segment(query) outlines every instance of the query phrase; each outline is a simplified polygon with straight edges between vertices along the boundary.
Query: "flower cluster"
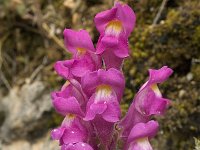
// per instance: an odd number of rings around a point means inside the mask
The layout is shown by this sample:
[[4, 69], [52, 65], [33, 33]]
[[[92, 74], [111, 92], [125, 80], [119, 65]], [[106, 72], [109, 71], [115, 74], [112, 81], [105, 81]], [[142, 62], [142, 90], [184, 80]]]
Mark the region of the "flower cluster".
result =
[[152, 148], [148, 140], [155, 136], [158, 129], [158, 122], [151, 120], [153, 115], [159, 115], [163, 114], [169, 104], [169, 100], [162, 97], [157, 85], [165, 81], [173, 72], [169, 67], [165, 66], [158, 70], [150, 69], [148, 81], [142, 86], [136, 95], [125, 117], [121, 119], [120, 104], [125, 86], [125, 79], [121, 69], [124, 58], [129, 57], [128, 48], [128, 38], [134, 27], [136, 18], [134, 13], [128, 5], [116, 2], [113, 8], [102, 12], [96, 15], [94, 21], [100, 34], [99, 40], [95, 49], [88, 32], [84, 30], [76, 31], [69, 29], [64, 29], [64, 39], [67, 50], [72, 54], [72, 60], [57, 61], [54, 67], [56, 72], [66, 80], [60, 91], [52, 92], [52, 103], [56, 111], [65, 117], [60, 127], [52, 130], [51, 135], [54, 140], [59, 140], [61, 150], [96, 150], [100, 149], [107, 150], [115, 150], [119, 146], [117, 142], [121, 141], [122, 149], [127, 150], [151, 150]]

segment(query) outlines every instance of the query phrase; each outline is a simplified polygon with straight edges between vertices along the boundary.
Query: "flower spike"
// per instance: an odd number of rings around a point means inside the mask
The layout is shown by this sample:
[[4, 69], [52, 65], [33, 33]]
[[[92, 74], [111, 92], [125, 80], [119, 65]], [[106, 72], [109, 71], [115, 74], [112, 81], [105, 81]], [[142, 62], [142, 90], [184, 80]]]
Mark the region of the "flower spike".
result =
[[86, 30], [81, 30], [77, 31], [69, 29], [64, 29], [64, 40], [67, 51], [72, 54], [71, 60], [64, 60], [56, 62], [54, 67], [58, 75], [67, 80], [60, 91], [54, 91], [51, 95], [53, 105], [56, 111], [65, 117], [60, 126], [52, 130], [51, 135], [52, 139], [59, 141], [61, 150], [115, 150], [119, 145], [124, 150], [153, 150], [149, 140], [155, 136], [159, 127], [158, 122], [150, 119], [154, 115], [163, 115], [170, 101], [163, 97], [157, 85], [167, 80], [173, 71], [169, 67], [165, 66], [157, 70], [153, 69], [149, 69], [149, 78], [145, 84], [140, 88], [133, 101], [125, 117], [121, 119], [120, 103], [122, 99], [125, 87], [125, 79], [122, 71], [122, 67], [124, 59], [129, 56], [128, 39], [135, 25], [136, 18], [133, 10], [127, 5], [117, 1], [112, 9], [98, 13], [95, 17], [94, 21], [100, 34], [97, 44], [95, 49], [89, 34]]

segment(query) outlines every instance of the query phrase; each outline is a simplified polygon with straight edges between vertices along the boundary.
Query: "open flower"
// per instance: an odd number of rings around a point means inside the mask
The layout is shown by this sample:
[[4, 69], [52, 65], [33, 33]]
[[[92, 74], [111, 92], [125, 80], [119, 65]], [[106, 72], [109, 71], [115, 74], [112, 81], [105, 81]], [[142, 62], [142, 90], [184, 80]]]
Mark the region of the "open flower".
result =
[[[112, 68], [110, 67], [119, 68], [120, 66], [122, 61], [125, 57], [129, 56], [128, 49], [128, 37], [133, 29], [135, 24], [136, 17], [133, 11], [129, 6], [125, 4], [121, 4], [118, 2], [116, 2], [114, 7], [112, 9], [101, 12], [96, 15], [94, 20], [98, 31], [100, 32], [100, 37], [97, 44], [97, 49], [96, 54], [101, 54], [105, 62], [107, 68]], [[118, 61], [110, 61], [114, 58], [114, 59]]]
[[123, 74], [119, 71], [115, 69], [112, 68], [107, 71], [102, 69], [87, 74], [82, 78], [82, 82], [81, 82], [83, 89], [87, 96], [88, 96], [89, 100], [87, 104], [85, 120], [93, 120], [97, 114], [101, 115], [106, 121], [111, 122], [115, 122], [119, 120], [120, 114], [120, 110], [119, 103], [121, 99], [123, 92], [125, 84], [124, 78]]
[[52, 139], [61, 141], [60, 142], [60, 145], [74, 143], [80, 142], [87, 141], [88, 136], [88, 132], [84, 125], [81, 121], [81, 118], [78, 116], [77, 115], [68, 113], [62, 123], [60, 127], [52, 130], [51, 135]]
[[152, 69], [149, 70], [149, 78], [147, 82], [141, 87], [139, 91], [136, 95], [126, 115], [121, 122], [120, 125], [123, 129], [123, 137], [126, 138], [129, 133], [131, 129], [136, 123], [141, 122], [146, 122], [150, 119], [151, 115], [160, 115], [164, 113], [169, 103], [169, 100], [162, 97], [161, 93], [158, 88], [157, 85], [159, 83], [163, 83], [171, 75], [173, 71], [169, 67], [165, 66], [160, 69], [156, 70]]
[[119, 121], [120, 115], [120, 108], [119, 103], [122, 97], [123, 92], [125, 84], [125, 82], [123, 74], [119, 71], [115, 69], [111, 68], [112, 69], [106, 70], [100, 69], [96, 71], [89, 73], [84, 76], [83, 75], [82, 81], [81, 83], [84, 91], [88, 97], [89, 99], [86, 109], [86, 115], [84, 119], [86, 121], [91, 121], [94, 125], [101, 143], [104, 147], [104, 149], [109, 149], [109, 145], [111, 144], [114, 124], [115, 122]]
[[114, 7], [112, 9], [101, 12], [96, 15], [94, 21], [97, 29], [100, 33], [100, 34], [105, 36], [106, 37], [114, 38], [118, 39], [122, 38], [126, 38], [129, 36], [133, 29], [135, 24], [136, 19], [135, 15], [133, 11], [129, 6], [125, 4], [121, 4], [118, 2], [116, 2]]
[[68, 29], [65, 29], [64, 32], [65, 44], [68, 51], [73, 54], [73, 59], [69, 60], [61, 61], [56, 62], [55, 66], [54, 67], [57, 73], [65, 79], [78, 78], [82, 77], [85, 73], [99, 69], [101, 66], [101, 61], [100, 57], [94, 54], [95, 50], [91, 39], [87, 31], [84, 30], [76, 31]]
[[85, 108], [85, 104], [86, 104], [84, 95], [81, 90], [76, 87], [71, 83], [67, 82], [62, 88], [61, 91], [52, 92], [51, 96], [52, 98], [52, 103], [57, 112], [64, 116], [68, 113], [76, 114], [80, 116], [84, 116], [84, 114], [82, 110], [83, 109]]
[[134, 126], [131, 131], [128, 137], [127, 144], [126, 142], [124, 150], [153, 150], [149, 142], [149, 138], [150, 139], [155, 136], [158, 130], [159, 124], [158, 126], [158, 122], [154, 121], [150, 121], [146, 123], [139, 123]]
[[173, 73], [172, 69], [171, 69], [166, 66], [163, 67], [157, 70], [151, 69], [149, 71], [149, 78], [147, 82], [143, 85], [136, 96], [134, 103], [135, 103], [135, 107], [137, 110], [139, 112], [144, 115], [150, 116], [151, 115], [158, 114], [163, 114], [165, 111], [169, 103], [169, 100], [162, 97], [162, 95], [157, 85], [157, 84], [162, 83], [167, 80], [169, 76]]

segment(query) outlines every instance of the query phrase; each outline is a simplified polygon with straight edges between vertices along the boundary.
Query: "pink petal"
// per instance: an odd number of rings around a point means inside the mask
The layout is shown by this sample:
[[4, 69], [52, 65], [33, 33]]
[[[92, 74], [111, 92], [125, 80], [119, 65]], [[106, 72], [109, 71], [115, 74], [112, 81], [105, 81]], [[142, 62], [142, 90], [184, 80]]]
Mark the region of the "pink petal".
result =
[[72, 60], [61, 61], [57, 61], [54, 66], [54, 68], [58, 75], [62, 76], [63, 78], [68, 79], [72, 77], [71, 74], [70, 69], [72, 66], [74, 62], [73, 58]]
[[122, 66], [123, 59], [118, 57], [112, 54], [115, 52], [112, 52], [112, 50], [109, 51], [108, 49], [107, 51], [105, 51], [102, 55], [105, 65], [107, 69], [114, 68], [120, 70], [121, 70]]
[[116, 15], [118, 19], [122, 21], [124, 27], [126, 32], [126, 36], [129, 36], [133, 29], [135, 25], [136, 19], [136, 17], [134, 11], [133, 12], [132, 8], [125, 4], [125, 5], [118, 3], [116, 3], [115, 7], [117, 8], [117, 12]]
[[79, 142], [74, 144], [72, 143], [71, 143], [67, 145], [62, 145], [61, 150], [93, 150], [93, 148], [88, 144], [83, 142]]
[[60, 128], [53, 129], [51, 132], [51, 136], [53, 140], [59, 140], [62, 136], [65, 130], [65, 128], [59, 127]]
[[83, 48], [87, 50], [88, 51], [95, 51], [95, 49], [93, 45], [92, 41], [89, 34], [86, 30], [82, 30], [76, 31], [69, 29], [65, 29], [63, 33], [64, 34], [64, 38], [65, 44], [68, 50], [69, 51], [73, 53], [75, 56], [77, 53], [77, 48]]
[[146, 123], [139, 123], [135, 125], [132, 129], [128, 138], [128, 142], [131, 142], [138, 139], [146, 137], [151, 138], [155, 136], [158, 130], [159, 126], [158, 122], [152, 120]]
[[94, 20], [97, 30], [101, 33], [103, 33], [108, 22], [114, 19], [115, 19], [116, 14], [117, 10], [117, 8], [112, 8], [112, 9], [101, 12], [96, 15]]
[[152, 84], [157, 83], [162, 83], [168, 79], [169, 77], [173, 72], [174, 71], [166, 66], [163, 66], [163, 67], [157, 70], [153, 69], [149, 69], [149, 77], [150, 75], [149, 80], [148, 82]]
[[107, 108], [102, 114], [103, 119], [104, 119], [109, 122], [115, 122], [119, 121], [121, 113], [120, 111], [120, 107], [118, 102], [116, 101], [111, 101], [113, 102], [108, 102], [107, 104]]
[[68, 113], [80, 115], [78, 116], [84, 116], [84, 114], [81, 109], [80, 106], [80, 105], [76, 98], [74, 97], [70, 97], [65, 99], [65, 98], [60, 97], [55, 99], [52, 102], [54, 107], [56, 111], [64, 116]]

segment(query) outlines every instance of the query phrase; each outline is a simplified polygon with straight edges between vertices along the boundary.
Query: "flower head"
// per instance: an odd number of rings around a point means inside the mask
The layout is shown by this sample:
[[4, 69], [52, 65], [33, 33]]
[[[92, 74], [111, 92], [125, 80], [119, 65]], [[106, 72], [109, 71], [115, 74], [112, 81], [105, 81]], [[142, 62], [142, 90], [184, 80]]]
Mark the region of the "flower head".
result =
[[61, 76], [66, 79], [70, 79], [75, 78], [78, 80], [85, 74], [88, 72], [96, 70], [100, 68], [101, 66], [101, 61], [100, 57], [94, 54], [95, 49], [94, 48], [93, 44], [89, 35], [87, 31], [84, 30], [76, 31], [68, 29], [65, 29], [64, 32], [65, 44], [67, 48], [68, 51], [72, 53], [74, 59], [62, 61], [55, 62], [57, 63], [54, 66], [54, 67], [57, 73]]
[[139, 112], [144, 115], [151, 116], [149, 115], [159, 114], [163, 114], [169, 102], [169, 100], [162, 97], [162, 95], [157, 85], [158, 83], [162, 83], [166, 80], [167, 80], [169, 76], [173, 73], [172, 69], [171, 69], [166, 66], [163, 67], [157, 70], [151, 69], [149, 71], [149, 78], [147, 82], [141, 87], [137, 95], [136, 96], [134, 103], [135, 103], [135, 107], [137, 110]]
[[157, 85], [165, 81], [173, 72], [169, 67], [165, 66], [158, 70], [150, 69], [148, 81], [142, 86], [136, 95], [125, 117], [120, 122], [120, 104], [125, 86], [125, 79], [122, 72], [122, 65], [124, 58], [129, 57], [128, 38], [135, 25], [135, 15], [131, 8], [127, 5], [116, 2], [113, 8], [100, 13], [95, 16], [95, 22], [97, 30], [101, 33], [95, 50], [93, 43], [87, 31], [83, 30], [76, 31], [69, 29], [64, 29], [64, 39], [66, 48], [72, 55], [72, 59], [57, 62], [54, 67], [57, 73], [67, 81], [60, 91], [52, 92], [52, 103], [56, 111], [65, 117], [60, 127], [53, 129], [51, 133], [52, 139], [60, 141], [61, 150], [87, 150], [100, 149], [111, 150], [116, 148], [118, 140], [122, 140], [124, 144], [124, 150], [152, 150], [149, 140], [157, 133], [158, 125], [156, 121], [151, 120], [151, 116], [163, 114], [169, 103], [169, 100], [163, 97]]
[[75, 114], [80, 116], [84, 116], [84, 114], [82, 110], [84, 107], [84, 102], [85, 100], [83, 95], [81, 91], [79, 90], [74, 86], [70, 83], [67, 84], [69, 85], [64, 85], [61, 91], [53, 92], [52, 93], [52, 103], [57, 112], [65, 116], [68, 112], [69, 113]]
[[88, 136], [88, 132], [87, 130], [83, 124], [80, 118], [80, 117], [77, 116], [73, 114], [67, 114], [60, 127], [53, 130], [52, 131], [51, 133], [52, 139], [61, 141], [60, 142], [60, 145], [74, 143], [78, 142], [87, 141]]
[[85, 120], [93, 120], [97, 114], [101, 115], [105, 120], [111, 122], [115, 122], [119, 120], [120, 114], [120, 110], [119, 103], [121, 99], [123, 92], [125, 84], [125, 81], [122, 73], [119, 71], [115, 69], [109, 69], [108, 71], [101, 69], [100, 70], [93, 72], [89, 73], [82, 78], [82, 82], [81, 83], [84, 91], [88, 97], [89, 99], [88, 104], [87, 102], [86, 115]]
[[112, 9], [108, 10], [107, 10], [96, 15], [94, 20], [97, 28], [100, 33], [100, 37], [97, 44], [97, 49], [96, 53], [101, 55], [103, 57], [105, 64], [107, 68], [111, 68], [113, 67], [119, 69], [121, 66], [122, 61], [125, 57], [129, 56], [128, 43], [128, 37], [133, 29], [134, 27], [136, 18], [134, 13], [131, 8], [127, 5], [121, 4], [118, 2], [116, 2], [114, 7]]
[[135, 15], [133, 11], [128, 5], [119, 3], [120, 2], [116, 2], [114, 7], [112, 9], [101, 12], [96, 15], [94, 20], [96, 25], [97, 29], [100, 33], [102, 35], [113, 37], [118, 37], [116, 38], [123, 37], [128, 37], [132, 31], [134, 27], [136, 19]]
[[121, 122], [120, 125], [123, 129], [123, 137], [127, 137], [131, 129], [136, 123], [141, 122], [146, 122], [150, 119], [151, 115], [160, 115], [164, 113], [168, 105], [169, 101], [168, 99], [163, 98], [157, 86], [157, 83], [161, 83], [165, 81], [171, 75], [173, 71], [169, 67], [165, 66], [160, 69], [156, 70], [152, 69], [149, 70], [149, 78], [147, 82], [141, 87], [139, 91], [136, 95], [126, 115]]

